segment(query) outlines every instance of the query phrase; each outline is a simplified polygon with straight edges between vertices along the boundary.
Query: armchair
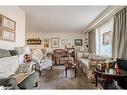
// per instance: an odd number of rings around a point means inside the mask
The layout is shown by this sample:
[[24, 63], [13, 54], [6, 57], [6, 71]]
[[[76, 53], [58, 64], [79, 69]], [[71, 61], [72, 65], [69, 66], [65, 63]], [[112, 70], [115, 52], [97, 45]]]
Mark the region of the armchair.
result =
[[[41, 73], [42, 68], [43, 69], [47, 69], [45, 68], [51, 67], [52, 70], [53, 61], [51, 60], [52, 59], [46, 56], [46, 51], [45, 50], [37, 49], [31, 49], [32, 60], [35, 64], [35, 69], [37, 70]], [[45, 52], [45, 53], [44, 54], [44, 52]]]

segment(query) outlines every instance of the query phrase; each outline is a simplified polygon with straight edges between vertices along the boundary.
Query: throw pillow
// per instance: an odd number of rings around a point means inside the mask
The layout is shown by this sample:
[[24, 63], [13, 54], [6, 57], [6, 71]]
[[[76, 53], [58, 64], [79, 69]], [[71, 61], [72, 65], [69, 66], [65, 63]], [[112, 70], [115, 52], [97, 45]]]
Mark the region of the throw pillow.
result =
[[9, 51], [4, 49], [0, 49], [0, 58], [7, 57], [11, 57], [11, 55]]
[[78, 52], [77, 55], [78, 58], [82, 58], [83, 56], [83, 52]]
[[22, 63], [24, 64], [20, 64], [18, 69], [18, 73], [30, 73], [32, 69], [32, 65], [29, 63]]
[[9, 51], [12, 57], [13, 56], [19, 55], [18, 51], [16, 50], [9, 50]]
[[89, 53], [84, 52], [83, 56], [85, 57], [83, 58], [88, 58], [89, 54]]
[[43, 59], [43, 54], [41, 50], [42, 49], [33, 49], [32, 52], [32, 59], [36, 60]]

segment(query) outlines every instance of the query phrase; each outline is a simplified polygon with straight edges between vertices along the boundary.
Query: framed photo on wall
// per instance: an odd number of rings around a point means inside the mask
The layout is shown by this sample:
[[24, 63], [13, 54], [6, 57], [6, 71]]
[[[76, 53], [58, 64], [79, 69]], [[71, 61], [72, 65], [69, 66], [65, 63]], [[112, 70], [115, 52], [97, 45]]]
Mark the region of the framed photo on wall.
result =
[[82, 39], [75, 39], [75, 46], [82, 46]]
[[59, 48], [59, 38], [54, 38], [56, 37], [52, 38], [51, 39], [51, 48]]
[[111, 31], [103, 33], [103, 45], [111, 45]]
[[15, 37], [16, 33], [9, 30], [5, 28], [1, 28], [0, 31], [0, 39], [3, 40], [15, 42]]
[[62, 39], [61, 42], [62, 45], [67, 45], [68, 43], [68, 39]]
[[0, 21], [1, 25], [0, 26], [6, 28], [8, 28], [10, 30], [15, 31], [16, 27], [16, 22], [9, 18], [5, 16], [1, 15], [0, 16]]
[[45, 39], [44, 40], [44, 48], [49, 48], [49, 39], [47, 38]]

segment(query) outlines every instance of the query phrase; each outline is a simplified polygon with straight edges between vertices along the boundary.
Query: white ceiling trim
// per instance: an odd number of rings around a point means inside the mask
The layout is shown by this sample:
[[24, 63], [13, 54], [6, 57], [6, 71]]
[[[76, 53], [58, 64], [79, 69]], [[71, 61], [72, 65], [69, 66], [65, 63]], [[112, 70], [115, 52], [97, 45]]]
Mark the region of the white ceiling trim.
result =
[[95, 28], [110, 18], [119, 11], [125, 7], [126, 6], [113, 6], [111, 7], [112, 6], [109, 7], [100, 15], [90, 24], [89, 23], [88, 27], [85, 28], [83, 32], [83, 33], [88, 32]]

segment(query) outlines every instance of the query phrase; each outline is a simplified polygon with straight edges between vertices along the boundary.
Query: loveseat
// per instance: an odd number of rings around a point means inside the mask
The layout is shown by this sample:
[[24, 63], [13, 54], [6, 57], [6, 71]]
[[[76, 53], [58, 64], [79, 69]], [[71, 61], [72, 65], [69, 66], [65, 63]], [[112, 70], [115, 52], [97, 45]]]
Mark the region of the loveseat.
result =
[[15, 50], [11, 51], [2, 49], [0, 49], [0, 85], [3, 86], [12, 86], [13, 89], [30, 89], [35, 86], [35, 84], [37, 81], [39, 74], [39, 73], [32, 70], [31, 71], [32, 67], [32, 64], [28, 63], [30, 64], [19, 64], [19, 61], [17, 53]]

